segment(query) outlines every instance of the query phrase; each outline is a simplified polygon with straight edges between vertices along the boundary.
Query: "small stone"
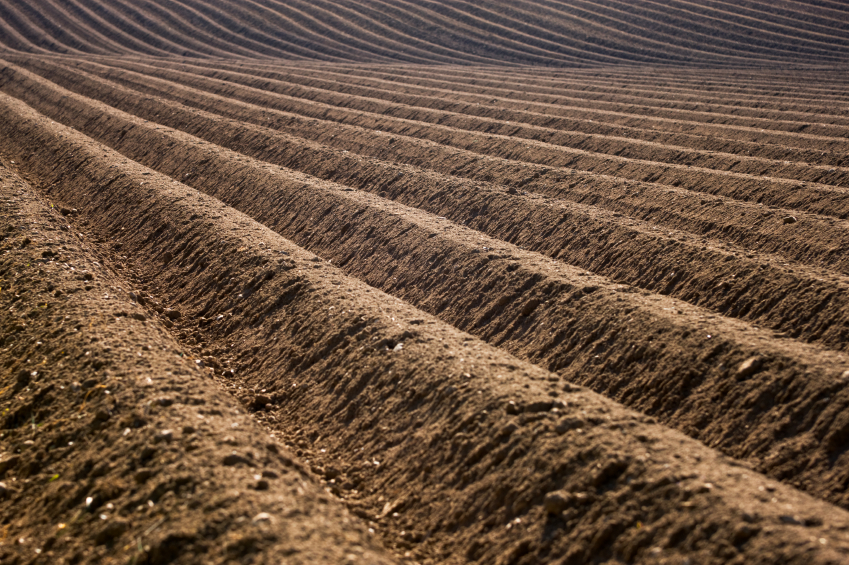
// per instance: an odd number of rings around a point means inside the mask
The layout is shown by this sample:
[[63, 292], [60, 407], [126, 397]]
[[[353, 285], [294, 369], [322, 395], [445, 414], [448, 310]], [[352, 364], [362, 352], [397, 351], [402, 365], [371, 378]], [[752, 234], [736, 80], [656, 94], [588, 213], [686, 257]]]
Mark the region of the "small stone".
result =
[[845, 370], [841, 375], [841, 380], [845, 381], [849, 381], [849, 370]]
[[70, 388], [73, 392], [77, 392], [81, 389], [81, 385], [79, 382], [75, 381], [71, 383]]
[[252, 520], [253, 523], [258, 523], [262, 522], [273, 523], [275, 519], [270, 514], [265, 512], [261, 512], [255, 516]]
[[168, 263], [172, 260], [173, 260], [173, 254], [169, 251], [168, 251], [163, 254], [162, 259], [163, 257], [163, 262], [167, 264]]
[[179, 319], [182, 315], [180, 311], [175, 309], [169, 309], [171, 308], [164, 310], [164, 315], [169, 319], [173, 321], [174, 320]]
[[393, 351], [398, 352], [403, 350], [403, 343], [399, 343], [394, 346]]
[[183, 426], [182, 430], [183, 434], [188, 435], [192, 434], [196, 432], [196, 428], [190, 425], [185, 425], [187, 426]]
[[784, 225], [793, 224], [797, 222], [797, 219], [793, 216], [787, 216], [782, 219]]
[[8, 492], [8, 488], [5, 482], [0, 482], [0, 498], [4, 498]]
[[261, 491], [268, 490], [269, 486], [269, 482], [267, 480], [263, 479], [258, 479], [260, 480], [257, 480], [254, 486], [255, 490]]
[[507, 404], [506, 409], [506, 413], [509, 414], [516, 414], [519, 412], [519, 408], [514, 401], [509, 401]]
[[513, 195], [519, 194], [515, 187], [514, 189], [512, 186], [508, 188], [507, 193]]
[[137, 312], [132, 314], [131, 315], [130, 317], [136, 320], [140, 321], [144, 321], [146, 320], [146, 316], [142, 313]]
[[779, 520], [783, 523], [793, 525], [799, 525], [802, 523], [797, 517], [789, 515], [783, 515], [779, 516]]
[[759, 371], [763, 364], [763, 357], [759, 356], [754, 356], [747, 359], [741, 364], [737, 370], [736, 375], [738, 379], [744, 379]]
[[574, 499], [571, 493], [563, 491], [554, 491], [546, 494], [543, 503], [546, 512], [550, 514], [559, 514], [572, 505]]
[[157, 437], [161, 440], [163, 441], [170, 442], [173, 438], [173, 431], [169, 429], [161, 430]]
[[95, 420], [99, 421], [104, 422], [109, 420], [111, 416], [107, 410], [101, 408], [96, 411], [95, 416]]
[[161, 406], [166, 407], [171, 406], [174, 402], [172, 398], [166, 397], [159, 397], [161, 398], [157, 399], [157, 403]]

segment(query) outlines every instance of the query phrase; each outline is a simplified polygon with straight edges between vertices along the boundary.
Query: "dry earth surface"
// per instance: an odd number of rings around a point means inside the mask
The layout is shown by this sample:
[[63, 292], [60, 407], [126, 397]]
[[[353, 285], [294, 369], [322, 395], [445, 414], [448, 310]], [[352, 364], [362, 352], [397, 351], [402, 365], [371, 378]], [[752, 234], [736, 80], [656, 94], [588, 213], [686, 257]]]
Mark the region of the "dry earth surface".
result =
[[545, 563], [846, 563], [849, 554], [849, 6], [835, 1], [531, 0], [438, 1], [0, 0], [0, 563], [108, 563], [453, 563], [522, 564]]

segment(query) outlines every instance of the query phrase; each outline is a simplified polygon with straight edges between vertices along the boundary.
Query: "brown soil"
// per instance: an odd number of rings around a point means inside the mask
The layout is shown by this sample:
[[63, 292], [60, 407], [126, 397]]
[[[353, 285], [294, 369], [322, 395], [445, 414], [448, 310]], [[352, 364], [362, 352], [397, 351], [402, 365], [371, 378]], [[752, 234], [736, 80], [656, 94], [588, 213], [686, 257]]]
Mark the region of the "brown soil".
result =
[[201, 556], [205, 563], [256, 562], [341, 563], [348, 559], [391, 564], [395, 560], [376, 545], [364, 525], [353, 519], [300, 462], [259, 426], [233, 398], [210, 383], [211, 376], [141, 305], [143, 292], [128, 289], [125, 280], [108, 269], [98, 251], [76, 228], [76, 212], [64, 217], [2, 163], [0, 167], [0, 346], [0, 361], [3, 365], [0, 512], [3, 516], [0, 555], [2, 563], [196, 563]]
[[[375, 197], [266, 165], [280, 160], [280, 147], [292, 141], [258, 128], [242, 128], [148, 98], [126, 103], [110, 98], [118, 106], [151, 107], [143, 116], [166, 113], [165, 120], [223, 145], [238, 145], [238, 154], [83, 99], [20, 72], [4, 86], [56, 120], [64, 121], [142, 163], [211, 194], [368, 282], [499, 346], [662, 419], [734, 457], [748, 459], [756, 468], [845, 506], [846, 462], [842, 418], [848, 398], [841, 385], [846, 358], [822, 348], [775, 339], [774, 333], [723, 318], [713, 320], [712, 309], [819, 341], [845, 352], [847, 311], [844, 279], [825, 282], [821, 271], [784, 267], [774, 258], [719, 249], [703, 250], [700, 239], [667, 237], [656, 240], [649, 226], [635, 226], [589, 208], [553, 212], [549, 204], [484, 186], [456, 187], [449, 178], [333, 153], [323, 146], [298, 144], [289, 150], [284, 164], [309, 170], [355, 171], [364, 182], [358, 186], [431, 211], [434, 216]], [[559, 260], [613, 275], [614, 280], [596, 277], [438, 218], [436, 214], [542, 251], [552, 249]], [[737, 376], [737, 368], [750, 357], [760, 359], [755, 378]], [[698, 300], [699, 307], [644, 292], [660, 290], [664, 294]], [[515, 217], [524, 217], [521, 233], [515, 231]], [[244, 158], [255, 153], [265, 161]], [[808, 276], [800, 290], [799, 277]]]
[[236, 3], [219, 0], [161, 0], [157, 2], [131, 2], [116, 0], [4, 0], [0, 5], [0, 49], [36, 53], [88, 54], [157, 57], [280, 59], [296, 61], [439, 64], [586, 66], [628, 64], [756, 67], [771, 64], [845, 64], [849, 55], [849, 29], [846, 4], [832, 0], [812, 2], [750, 0], [743, 2], [704, 2], [640, 0], [490, 0], [475, 2], [452, 0], [422, 3], [405, 0], [301, 0]]
[[547, 0], [396, 0], [178, 1], [0, 0], [0, 563], [473, 563], [528, 565], [538, 563], [849, 563], [849, 102], [847, 9], [838, 2]]
[[[837, 562], [849, 548], [849, 515], [736, 464], [705, 447], [589, 391], [565, 384], [556, 376], [502, 352], [354, 279], [222, 203], [124, 158], [93, 141], [32, 111], [21, 103], [4, 96], [5, 154], [58, 206], [72, 209], [72, 231], [83, 225], [124, 278], [148, 286], [140, 294], [151, 320], [173, 320], [175, 332], [211, 365], [237, 377], [231, 385], [252, 409], [263, 407], [263, 421], [292, 441], [332, 490], [396, 548], [422, 560], [514, 562], [613, 560], [652, 562], [687, 558], [707, 562]], [[203, 464], [215, 470], [222, 463], [212, 458]]]

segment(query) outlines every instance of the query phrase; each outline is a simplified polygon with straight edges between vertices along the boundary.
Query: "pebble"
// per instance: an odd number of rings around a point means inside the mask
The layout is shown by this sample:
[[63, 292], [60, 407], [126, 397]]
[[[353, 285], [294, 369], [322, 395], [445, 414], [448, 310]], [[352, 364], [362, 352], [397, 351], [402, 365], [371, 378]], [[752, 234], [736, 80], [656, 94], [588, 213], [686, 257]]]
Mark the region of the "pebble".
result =
[[741, 364], [737, 370], [736, 375], [739, 379], [747, 378], [749, 376], [759, 371], [763, 364], [764, 359], [760, 356], [754, 356], [747, 359]]
[[784, 218], [783, 219], [783, 224], [787, 225], [788, 224], [793, 224], [797, 222], [797, 219], [793, 216], [788, 216]]
[[174, 320], [179, 319], [182, 315], [182, 313], [178, 310], [169, 308], [164, 311], [164, 315], [169, 319], [173, 321]]
[[840, 378], [845, 381], [849, 381], [849, 370], [847, 370], [843, 372]]
[[173, 439], [173, 431], [169, 429], [166, 429], [159, 432], [158, 437], [159, 439], [164, 441], [169, 442]]
[[265, 512], [261, 512], [255, 516], [251, 521], [255, 523], [264, 522], [274, 523], [274, 518], [270, 514]]

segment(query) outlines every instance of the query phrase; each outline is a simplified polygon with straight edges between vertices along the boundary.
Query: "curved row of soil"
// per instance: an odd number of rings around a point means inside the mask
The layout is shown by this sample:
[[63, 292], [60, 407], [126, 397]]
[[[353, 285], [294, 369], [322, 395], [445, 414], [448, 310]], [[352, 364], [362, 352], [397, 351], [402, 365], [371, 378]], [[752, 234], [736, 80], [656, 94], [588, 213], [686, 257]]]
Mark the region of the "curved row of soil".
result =
[[[0, 406], [2, 410], [0, 438], [0, 560], [4, 563], [157, 563], [188, 562], [223, 563], [248, 557], [264, 562], [343, 563], [348, 555], [373, 563], [395, 563], [370, 535], [366, 525], [325, 492], [319, 480], [264, 432], [231, 396], [221, 391], [156, 319], [140, 305], [139, 293], [104, 266], [104, 261], [78, 229], [6, 167], [18, 165], [13, 159], [0, 164]], [[74, 221], [76, 211], [63, 210]]]
[[[490, 235], [610, 277], [616, 281], [681, 298], [722, 313], [768, 325], [776, 330], [843, 350], [846, 345], [846, 280], [802, 265], [785, 266], [784, 259], [832, 266], [845, 273], [847, 256], [839, 250], [849, 246], [844, 223], [834, 224], [814, 216], [797, 216], [807, 227], [785, 229], [779, 214], [764, 222], [764, 210], [756, 206], [736, 206], [749, 222], [741, 221], [737, 231], [752, 248], [757, 241], [762, 252], [757, 257], [738, 249], [725, 249], [715, 241], [708, 249], [704, 240], [680, 231], [657, 234], [654, 226], [581, 205], [507, 194], [497, 186], [477, 183], [459, 183], [457, 178], [384, 161], [366, 160], [355, 154], [335, 152], [324, 146], [241, 123], [222, 122], [219, 117], [155, 99], [139, 97], [136, 93], [77, 73], [53, 68], [52, 77], [61, 77], [80, 93], [93, 95], [113, 106], [182, 130], [248, 155], [361, 189], [369, 190], [476, 228]], [[4, 84], [6, 91], [24, 98], [41, 110], [83, 129], [97, 116], [110, 113], [107, 109], [85, 107], [85, 102], [59, 113], [47, 103], [52, 85], [9, 69]], [[241, 106], [239, 117], [260, 116], [258, 107]], [[729, 213], [732, 203], [725, 204], [717, 213], [717, 220]], [[822, 247], [812, 242], [812, 233], [822, 238]], [[767, 250], [779, 254], [776, 258], [762, 255]], [[57, 92], [51, 98], [60, 100], [67, 93]], [[651, 206], [656, 206], [659, 199], [653, 195]], [[705, 205], [697, 201], [700, 215]], [[123, 124], [112, 128], [123, 133]], [[754, 231], [751, 224], [763, 227]], [[730, 226], [722, 225], [727, 235]]]
[[[795, 209], [842, 218], [849, 217], [849, 191], [840, 185], [846, 182], [844, 169], [812, 167], [815, 182], [771, 176], [769, 168], [752, 160], [738, 159], [740, 172], [694, 166], [687, 158], [667, 163], [644, 158], [624, 157], [558, 145], [549, 139], [535, 140], [532, 128], [511, 122], [491, 121], [487, 123], [465, 114], [434, 112], [428, 121], [420, 120], [429, 110], [403, 105], [392, 105], [342, 94], [302, 98], [276, 92], [286, 85], [243, 75], [232, 82], [132, 63], [120, 63], [121, 67], [141, 70], [144, 74], [101, 68], [95, 69], [100, 75], [127, 83], [135, 89], [158, 96], [169, 95], [182, 84], [264, 108], [323, 122], [326, 127], [343, 131], [342, 125], [395, 134], [489, 157], [512, 159], [558, 169], [570, 169], [600, 175], [612, 175], [626, 180], [662, 183], [691, 192], [712, 194], [761, 204]], [[262, 125], [281, 127], [280, 119], [269, 123], [266, 117]], [[562, 137], [568, 134], [550, 128], [549, 134]], [[155, 76], [167, 78], [167, 82], [152, 80]]]
[[[647, 271], [666, 294], [689, 296], [702, 291], [707, 306], [750, 307], [750, 311], [732, 314], [786, 325], [788, 331], [819, 332], [815, 339], [839, 349], [845, 348], [845, 282], [818, 282], [813, 269], [802, 284], [789, 269], [715, 249], [696, 252], [700, 242], [656, 240], [648, 229], [590, 209], [553, 207], [549, 203], [422, 171], [336, 153], [318, 145], [220, 120], [205, 114], [125, 92], [107, 101], [204, 137], [216, 145], [77, 96], [10, 66], [4, 73], [3, 90], [20, 97], [54, 119], [74, 127], [142, 163], [221, 199], [358, 277], [499, 346], [650, 413], [735, 456], [748, 459], [760, 469], [842, 505], [847, 479], [843, 455], [847, 439], [842, 418], [847, 401], [842, 375], [848, 366], [844, 356], [782, 338], [747, 324], [713, 316], [709, 310], [619, 285], [505, 243], [505, 238], [560, 251], [558, 259], [580, 264], [581, 255], [599, 269], [640, 284], [639, 274]], [[247, 158], [245, 153], [311, 170], [342, 171], [366, 180], [365, 188], [422, 207], [428, 214], [369, 195]], [[438, 218], [439, 214], [481, 230], [477, 232]], [[592, 252], [581, 251], [593, 238]], [[756, 368], [741, 368], [753, 358]], [[241, 155], [221, 147], [238, 147]], [[669, 270], [685, 274], [670, 278]]]
[[[53, 202], [80, 211], [74, 224], [109, 242], [108, 260], [149, 287], [140, 295], [149, 305], [148, 316], [158, 317], [158, 301], [179, 310], [162, 310], [162, 320], [206, 349], [209, 365], [233, 369], [253, 392], [252, 404], [272, 414], [267, 420], [286, 435], [297, 429], [330, 487], [362, 515], [415, 559], [495, 563], [556, 561], [576, 564], [599, 558], [646, 563], [688, 559], [704, 563], [837, 563], [849, 553], [849, 514], [731, 462], [706, 447], [594, 393], [564, 383], [554, 374], [515, 358], [362, 283], [221, 202], [132, 161], [4, 94], [0, 96], [0, 148]], [[173, 158], [191, 158], [202, 152], [219, 166], [231, 162], [228, 173], [249, 175], [260, 185], [265, 174], [281, 182], [280, 193], [295, 205], [298, 191], [336, 205], [343, 216], [346, 200], [357, 221], [372, 227], [373, 240], [391, 234], [386, 245], [404, 246], [448, 223], [382, 200], [275, 167], [255, 163], [189, 136], [159, 127]], [[575, 272], [512, 248], [518, 267], [510, 270], [528, 286], [541, 275], [573, 285], [573, 301], [619, 302], [611, 285], [593, 277], [578, 286]], [[460, 259], [463, 238], [478, 238], [472, 231], [424, 239], [451, 264]], [[297, 524], [297, 511], [267, 526], [270, 537]], [[327, 204], [314, 209], [315, 241], [330, 228], [317, 214]], [[211, 169], [185, 175], [206, 178], [211, 191], [219, 181]], [[168, 166], [169, 153], [150, 143], [147, 152]], [[136, 119], [126, 136], [142, 135], [145, 121]], [[384, 211], [403, 214], [394, 233]], [[756, 383], [763, 377], [745, 370], [744, 378]], [[647, 301], [639, 308], [664, 316]], [[247, 455], [237, 454], [233, 462], [247, 464]], [[338, 527], [338, 519], [329, 516], [326, 527]], [[489, 257], [495, 270], [505, 261]], [[501, 306], [512, 308], [523, 300], [518, 298]]]
[[[799, 123], [845, 124], [845, 113], [841, 107], [821, 101], [822, 107], [804, 100], [794, 104], [795, 100], [776, 102], [735, 98], [718, 103], [719, 94], [714, 92], [686, 97], [678, 93], [638, 90], [628, 93], [627, 83], [611, 85], [607, 80], [603, 88], [588, 87], [574, 76], [561, 80], [557, 86], [533, 91], [528, 82], [517, 83], [515, 74], [500, 80], [476, 80], [466, 72], [464, 80], [450, 80], [443, 71], [437, 78], [409, 77], [389, 72], [347, 71], [337, 66], [316, 68], [294, 65], [288, 67], [277, 65], [207, 63], [200, 62], [176, 66], [191, 72], [206, 68], [243, 73], [310, 86], [425, 107], [472, 113], [485, 117], [500, 117], [529, 124], [545, 115], [571, 119], [569, 128], [593, 134], [635, 132], [638, 137], [665, 133], [647, 126], [667, 123], [645, 113], [669, 109], [669, 114], [694, 123], [700, 119], [739, 116], [761, 120], [756, 123], [770, 129], [783, 122], [799, 127]], [[630, 122], [618, 123], [614, 120], [621, 116], [630, 117]], [[795, 80], [810, 79], [802, 72]], [[550, 125], [556, 122], [543, 122], [539, 125]], [[636, 118], [643, 118], [643, 123], [636, 122]]]
[[218, 0], [170, 0], [135, 2], [121, 0], [4, 0], [0, 8], [0, 45], [6, 50], [42, 53], [203, 57], [283, 58], [293, 60], [475, 64], [511, 63], [519, 65], [580, 66], [622, 63], [755, 66], [783, 62], [832, 64], [845, 62], [849, 56], [849, 28], [844, 10], [830, 6], [787, 3], [778, 11], [761, 3], [694, 3], [683, 0], [588, 0], [488, 1], [444, 0], [414, 3], [408, 0], [289, 0], [257, 0], [240, 4]]

